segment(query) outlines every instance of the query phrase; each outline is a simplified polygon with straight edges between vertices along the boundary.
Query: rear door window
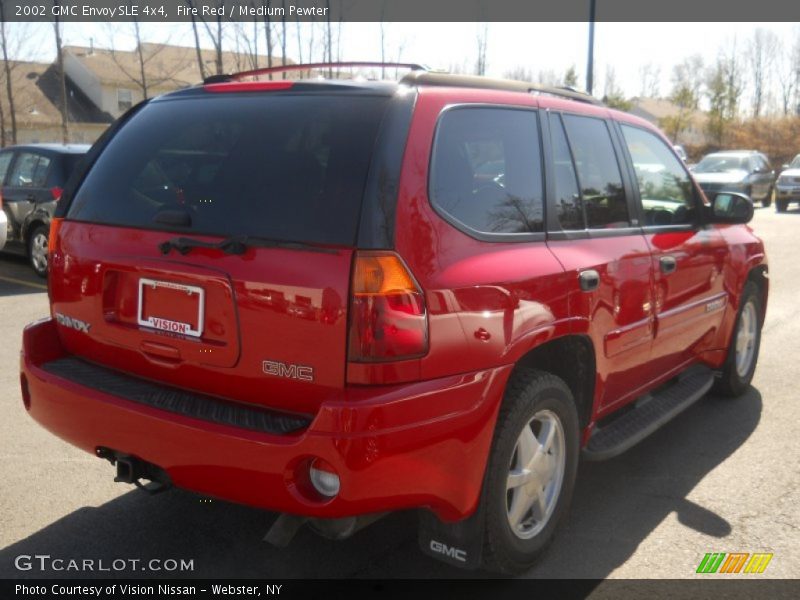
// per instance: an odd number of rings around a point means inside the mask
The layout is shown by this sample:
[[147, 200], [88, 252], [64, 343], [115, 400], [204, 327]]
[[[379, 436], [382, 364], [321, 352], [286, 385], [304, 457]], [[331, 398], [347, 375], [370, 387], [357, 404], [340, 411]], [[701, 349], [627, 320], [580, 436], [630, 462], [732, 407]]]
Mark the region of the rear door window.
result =
[[17, 158], [14, 162], [7, 185], [15, 187], [43, 187], [46, 181], [47, 173], [50, 163], [50, 158], [36, 153], [22, 151], [18, 154]]
[[[244, 235], [282, 240], [349, 245], [355, 241], [362, 197], [376, 135], [389, 98], [381, 96], [310, 94], [212, 94], [155, 101], [136, 114], [110, 141], [80, 186], [68, 215], [70, 219], [140, 228], [167, 228], [219, 236]], [[160, 225], [159, 215], [166, 211], [188, 213], [190, 226]]]
[[563, 115], [564, 123], [575, 163], [586, 222], [589, 229], [623, 228], [630, 226], [629, 212], [620, 169], [606, 121], [597, 118], [572, 115]]
[[432, 157], [429, 194], [433, 205], [457, 227], [482, 234], [529, 234], [543, 231], [543, 189], [538, 121], [536, 111], [496, 107], [463, 107], [444, 112], [439, 123]]

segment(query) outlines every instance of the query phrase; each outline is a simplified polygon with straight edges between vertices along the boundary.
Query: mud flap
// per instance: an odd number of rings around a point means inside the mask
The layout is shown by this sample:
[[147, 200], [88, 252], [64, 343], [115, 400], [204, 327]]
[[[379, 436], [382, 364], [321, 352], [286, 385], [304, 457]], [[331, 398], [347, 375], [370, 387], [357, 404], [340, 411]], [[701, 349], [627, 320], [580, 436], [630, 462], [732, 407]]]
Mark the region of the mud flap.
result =
[[424, 510], [419, 510], [419, 523], [418, 538], [421, 550], [427, 555], [460, 568], [473, 570], [480, 568], [481, 564], [484, 535], [484, 517], [483, 502], [481, 502], [475, 512], [467, 519], [452, 523], [444, 523], [430, 511]]

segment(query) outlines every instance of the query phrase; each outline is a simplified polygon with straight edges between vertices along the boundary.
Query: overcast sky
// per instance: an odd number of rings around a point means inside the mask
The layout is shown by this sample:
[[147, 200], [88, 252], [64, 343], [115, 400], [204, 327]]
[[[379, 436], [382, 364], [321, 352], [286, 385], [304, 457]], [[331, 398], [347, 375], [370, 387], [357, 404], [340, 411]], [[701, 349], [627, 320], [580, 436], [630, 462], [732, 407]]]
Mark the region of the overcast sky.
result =
[[[595, 95], [602, 95], [608, 64], [614, 68], [617, 83], [628, 96], [638, 95], [641, 87], [640, 68], [649, 62], [660, 67], [662, 95], [668, 93], [672, 66], [691, 54], [701, 54], [708, 64], [715, 59], [720, 48], [735, 43], [742, 51], [757, 26], [772, 30], [788, 45], [800, 36], [800, 25], [792, 23], [597, 23], [596, 28], [595, 65]], [[588, 23], [489, 23], [488, 28], [487, 63], [489, 75], [499, 76], [516, 67], [528, 68], [535, 74], [552, 70], [560, 76], [571, 65], [576, 65], [582, 86], [585, 79]], [[396, 58], [398, 48], [402, 46], [402, 59], [445, 68], [460, 64], [472, 70], [476, 57], [476, 36], [483, 24], [467, 23], [386, 23], [385, 28], [389, 58]], [[380, 25], [376, 23], [345, 23], [341, 35], [343, 60], [378, 60], [380, 56]], [[65, 44], [87, 45], [92, 37], [96, 46], [107, 46], [113, 36], [116, 48], [123, 49], [133, 47], [133, 38], [122, 33], [131, 29], [131, 24], [110, 25], [99, 23], [66, 23], [64, 32]], [[156, 42], [169, 39], [169, 43], [192, 46], [193, 42], [190, 23], [160, 24], [142, 23], [144, 40]], [[51, 61], [54, 55], [51, 26], [39, 23], [31, 28], [31, 38], [37, 41], [28, 45], [29, 58]], [[294, 23], [289, 23], [289, 57], [294, 59], [297, 53]], [[321, 30], [316, 31], [317, 40], [322, 34]], [[17, 24], [11, 23], [6, 26], [13, 29]], [[212, 47], [209, 41], [203, 46]]]

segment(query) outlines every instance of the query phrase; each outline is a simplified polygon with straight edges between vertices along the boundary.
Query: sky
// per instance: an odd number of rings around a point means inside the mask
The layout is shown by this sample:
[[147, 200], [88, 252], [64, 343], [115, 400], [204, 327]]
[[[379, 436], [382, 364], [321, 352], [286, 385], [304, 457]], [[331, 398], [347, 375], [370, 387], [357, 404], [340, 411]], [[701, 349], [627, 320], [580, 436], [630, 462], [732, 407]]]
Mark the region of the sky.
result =
[[[641, 92], [640, 68], [649, 62], [660, 68], [661, 92], [665, 96], [669, 90], [672, 67], [687, 56], [700, 53], [707, 64], [714, 61], [721, 47], [736, 43], [742, 50], [757, 26], [774, 31], [780, 39], [789, 42], [800, 38], [800, 23], [597, 23], [595, 33], [595, 95], [602, 95], [608, 66], [613, 69], [617, 85], [630, 97]], [[577, 68], [582, 88], [585, 81], [588, 23], [488, 23], [487, 75], [499, 76], [516, 67], [529, 69], [535, 74], [551, 71], [561, 76], [572, 64]], [[398, 48], [402, 47], [402, 60], [444, 68], [455, 66], [473, 67], [477, 53], [477, 34], [484, 24], [468, 23], [386, 23], [384, 28], [389, 58], [396, 59]], [[119, 49], [133, 48], [133, 38], [123, 32], [131, 30], [131, 24], [65, 23], [64, 44], [88, 45], [91, 37], [97, 47], [108, 47], [112, 42]], [[378, 60], [380, 56], [380, 23], [344, 23], [341, 35], [342, 60]], [[142, 33], [145, 40], [191, 46], [194, 42], [190, 23], [142, 23]], [[29, 38], [37, 41], [27, 45], [26, 59], [52, 61], [55, 53], [51, 26], [47, 24], [28, 25]], [[296, 40], [292, 22], [289, 26], [289, 57], [295, 59]], [[12, 28], [18, 24], [10, 23], [6, 26]], [[203, 46], [212, 47], [209, 40]]]

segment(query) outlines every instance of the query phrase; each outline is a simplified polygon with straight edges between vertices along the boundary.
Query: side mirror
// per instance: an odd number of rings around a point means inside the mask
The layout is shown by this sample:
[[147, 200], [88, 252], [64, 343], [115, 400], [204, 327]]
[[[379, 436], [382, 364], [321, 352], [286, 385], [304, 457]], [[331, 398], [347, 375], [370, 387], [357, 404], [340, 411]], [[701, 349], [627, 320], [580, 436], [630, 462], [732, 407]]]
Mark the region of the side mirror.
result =
[[745, 224], [751, 221], [754, 215], [754, 207], [753, 203], [746, 195], [730, 192], [719, 192], [713, 198], [710, 213], [710, 220], [712, 223], [727, 224]]

